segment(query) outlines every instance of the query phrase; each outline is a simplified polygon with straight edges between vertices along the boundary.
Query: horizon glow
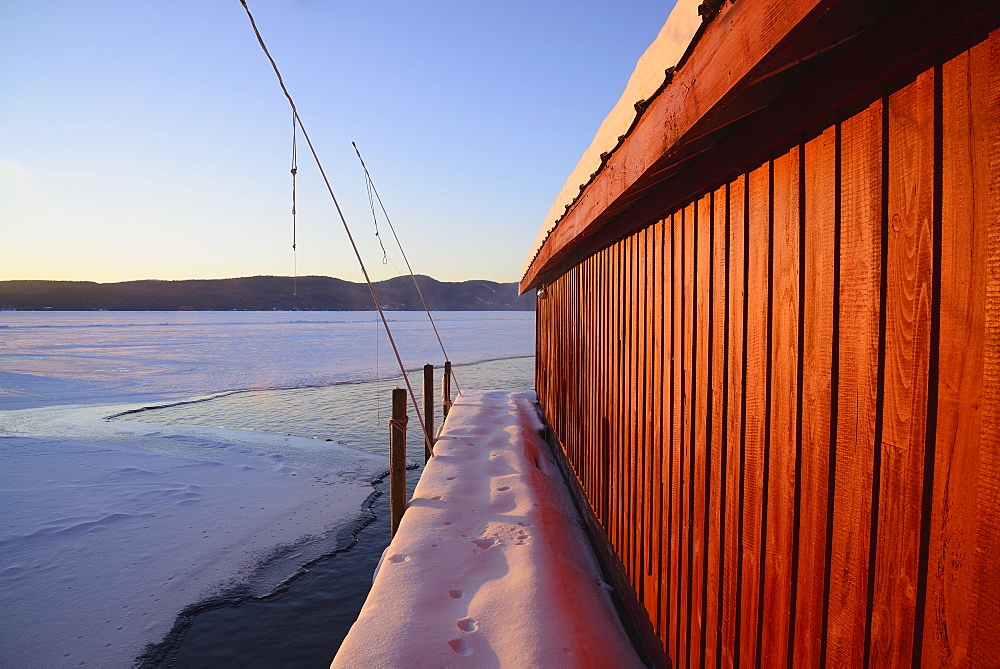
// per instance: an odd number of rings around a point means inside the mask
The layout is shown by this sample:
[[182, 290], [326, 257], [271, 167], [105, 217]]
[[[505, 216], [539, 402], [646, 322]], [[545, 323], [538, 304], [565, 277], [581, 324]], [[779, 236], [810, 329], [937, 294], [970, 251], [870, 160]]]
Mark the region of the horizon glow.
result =
[[[291, 113], [238, 1], [205, 3], [186, 0], [165, 4], [115, 1], [21, 0], [0, 4], [0, 118], [0, 279], [80, 280], [102, 282], [280, 276], [312, 275], [363, 281], [343, 229], [300, 134], [299, 149], [297, 257], [293, 257], [290, 189]], [[502, 8], [461, 2], [332, 4], [308, 0], [252, 1], [248, 3], [321, 157], [373, 281], [407, 273], [383, 218], [379, 222], [388, 255], [385, 264], [373, 228], [362, 172], [350, 143], [356, 140], [415, 272], [446, 281], [515, 281], [550, 204], [606, 114], [616, 102], [639, 56], [655, 37], [674, 3], [638, 2], [623, 8], [598, 2], [509, 3]]]

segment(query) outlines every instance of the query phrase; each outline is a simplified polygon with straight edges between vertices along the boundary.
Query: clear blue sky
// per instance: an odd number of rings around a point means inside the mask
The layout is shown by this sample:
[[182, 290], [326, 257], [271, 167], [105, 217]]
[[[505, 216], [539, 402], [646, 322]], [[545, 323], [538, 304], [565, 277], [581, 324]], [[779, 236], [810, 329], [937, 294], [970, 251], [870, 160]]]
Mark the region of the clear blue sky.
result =
[[[102, 281], [225, 277], [292, 273], [290, 198], [291, 114], [237, 0], [0, 0], [0, 279], [69, 279]], [[513, 0], [508, 2], [368, 0], [250, 0], [249, 5], [293, 95], [375, 279], [397, 275], [402, 263], [384, 265], [374, 237], [362, 174], [349, 142], [357, 141], [416, 271], [445, 280], [515, 280], [551, 202], [622, 90], [637, 60], [668, 17], [673, 1]], [[361, 278], [342, 228], [304, 146], [299, 146], [298, 273]]]

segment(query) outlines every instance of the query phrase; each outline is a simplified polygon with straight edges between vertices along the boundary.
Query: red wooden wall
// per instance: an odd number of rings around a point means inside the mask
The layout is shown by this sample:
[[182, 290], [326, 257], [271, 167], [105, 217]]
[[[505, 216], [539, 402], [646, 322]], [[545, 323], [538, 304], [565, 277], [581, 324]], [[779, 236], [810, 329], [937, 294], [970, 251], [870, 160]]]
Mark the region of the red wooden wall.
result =
[[1000, 666], [1000, 126], [1000, 35], [999, 30], [983, 43], [933, 66], [868, 106], [704, 194], [667, 217], [600, 251], [555, 280], [539, 303], [537, 388], [541, 405], [674, 666]]

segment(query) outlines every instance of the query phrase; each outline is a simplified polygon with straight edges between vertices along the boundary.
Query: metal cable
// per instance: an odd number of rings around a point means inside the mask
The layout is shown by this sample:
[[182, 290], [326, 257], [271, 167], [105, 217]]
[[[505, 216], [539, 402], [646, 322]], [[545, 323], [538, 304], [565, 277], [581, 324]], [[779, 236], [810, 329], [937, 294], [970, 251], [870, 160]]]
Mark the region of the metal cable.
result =
[[302, 122], [293, 99], [287, 89], [275, 61], [269, 52], [258, 29], [245, 0], [239, 0], [244, 8], [258, 42], [269, 61], [276, 76], [280, 87], [290, 106], [295, 120], [311, 153], [338, 214], [365, 279], [391, 345], [410, 397], [412, 405], [420, 423], [422, 435], [430, 439], [424, 420], [417, 403], [415, 395], [383, 309], [380, 303], [364, 262], [339, 203], [313, 144]]
[[[383, 213], [406, 265], [419, 297], [433, 329], [445, 360], [449, 359], [435, 322], [430, 312], [413, 270], [403, 249], [398, 236], [376, 189], [370, 174], [356, 144], [352, 143], [364, 171], [367, 184], [374, 195]], [[458, 393], [461, 394], [461, 389], [453, 366], [452, 374]]]
[[296, 117], [293, 109], [292, 120], [292, 130], [293, 128], [291, 164], [292, 186], [291, 192], [292, 202], [291, 210], [293, 226], [293, 241], [292, 245], [293, 255], [293, 296], [297, 296], [297, 246], [296, 239], [297, 235], [296, 189], [297, 165], [297, 140]]

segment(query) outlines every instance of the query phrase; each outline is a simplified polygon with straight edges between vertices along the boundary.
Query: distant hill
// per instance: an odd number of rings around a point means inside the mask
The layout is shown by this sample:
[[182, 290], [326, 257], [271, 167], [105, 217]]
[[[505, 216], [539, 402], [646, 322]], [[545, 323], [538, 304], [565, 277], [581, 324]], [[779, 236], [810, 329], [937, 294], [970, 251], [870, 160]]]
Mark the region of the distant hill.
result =
[[[146, 280], [111, 283], [30, 280], [0, 281], [0, 310], [121, 311], [157, 311], [302, 310], [309, 311], [340, 310], [361, 311], [375, 308], [367, 285], [328, 277], [314, 276], [298, 277], [295, 296], [292, 277], [257, 276], [244, 278], [174, 281]], [[419, 284], [430, 310], [532, 311], [536, 307], [534, 294], [517, 296], [517, 283], [499, 283], [482, 280], [458, 282], [442, 282], [426, 276], [417, 276]], [[384, 308], [391, 310], [421, 310], [422, 306], [409, 276], [376, 282], [376, 291]]]

